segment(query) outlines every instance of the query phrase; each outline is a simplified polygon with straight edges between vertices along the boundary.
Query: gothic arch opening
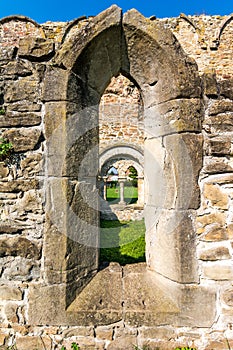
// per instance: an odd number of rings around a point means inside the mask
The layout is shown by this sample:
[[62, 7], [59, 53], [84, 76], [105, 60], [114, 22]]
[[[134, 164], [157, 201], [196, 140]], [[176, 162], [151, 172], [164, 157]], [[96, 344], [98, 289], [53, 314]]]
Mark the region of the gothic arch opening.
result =
[[[121, 73], [111, 79], [101, 98], [99, 108], [99, 184], [101, 196], [100, 201], [100, 262], [108, 263], [114, 261], [123, 264], [141, 261], [145, 261], [145, 229], [143, 217], [144, 197], [143, 169], [144, 161], [144, 128], [142, 98], [139, 90], [135, 84]], [[138, 188], [139, 190], [139, 202], [138, 199]], [[138, 159], [133, 155], [136, 153]], [[132, 170], [133, 174], [129, 171]]]
[[[36, 300], [47, 293], [53, 302], [40, 311], [39, 320], [47, 324], [86, 325], [100, 325], [113, 323], [123, 319], [126, 324], [148, 325], [174, 322], [178, 325], [188, 325], [195, 316], [196, 300], [187, 309], [186, 294], [193, 288], [192, 293], [204, 293], [196, 288], [198, 284], [198, 269], [195, 248], [195, 235], [194, 218], [200, 202], [199, 195], [198, 176], [202, 163], [202, 146], [201, 123], [202, 117], [200, 80], [195, 62], [186, 56], [172, 33], [160, 24], [145, 18], [133, 9], [123, 16], [119, 8], [113, 5], [110, 9], [91, 20], [86, 27], [79, 28], [66, 38], [51, 67], [47, 70], [44, 86], [46, 144], [47, 149], [46, 170], [46, 212], [43, 284], [38, 290], [33, 290]], [[117, 77], [121, 72], [138, 86], [143, 100], [145, 133], [144, 150], [144, 175], [148, 184], [145, 191], [146, 255], [147, 264], [132, 271], [114, 265], [102, 273], [98, 273], [99, 243], [99, 196], [96, 183], [99, 173], [99, 105], [101, 97], [113, 77]], [[135, 159], [140, 158], [140, 151], [135, 147], [129, 148]], [[203, 315], [199, 324], [205, 326], [210, 320]], [[102, 159], [107, 159], [109, 149], [101, 153]], [[121, 145], [117, 152], [124, 152], [127, 147]], [[34, 318], [29, 309], [32, 324]]]
[[[144, 132], [143, 109], [141, 95], [138, 89], [133, 82], [121, 74], [113, 78], [101, 97], [99, 109], [99, 151], [100, 155], [99, 172], [102, 177], [104, 191], [106, 191], [107, 182], [108, 182], [106, 169], [111, 161], [118, 169], [119, 182], [122, 190], [118, 193], [121, 194], [120, 201], [123, 205], [125, 203], [124, 196], [124, 188], [128, 185], [126, 173], [129, 167], [134, 165], [139, 169], [140, 195], [140, 202], [142, 206], [144, 202], [144, 194], [142, 181], [143, 177], [143, 169], [144, 161], [143, 157], [144, 149]], [[128, 147], [138, 149], [141, 154], [140, 164], [131, 158], [129, 151], [122, 155], [120, 150], [124, 147]], [[109, 159], [106, 159], [106, 154], [108, 154]], [[103, 161], [103, 154], [105, 154], [105, 159]]]

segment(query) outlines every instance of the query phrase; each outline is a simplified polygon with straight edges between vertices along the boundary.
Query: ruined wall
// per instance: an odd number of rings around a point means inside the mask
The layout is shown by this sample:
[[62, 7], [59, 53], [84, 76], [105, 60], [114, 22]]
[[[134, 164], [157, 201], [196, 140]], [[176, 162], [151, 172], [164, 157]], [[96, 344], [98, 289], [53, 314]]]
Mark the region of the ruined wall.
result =
[[195, 16], [187, 16], [182, 14], [179, 18], [167, 19], [160, 20], [169, 28], [170, 28], [180, 43], [187, 54], [194, 58], [197, 63], [201, 73], [208, 71], [214, 70], [219, 80], [232, 78], [233, 73], [232, 66], [232, 52], [233, 48], [232, 37], [233, 33], [232, 20], [232, 16], [209, 16], [205, 15]]
[[140, 93], [136, 86], [126, 78], [121, 75], [116, 78], [113, 78], [111, 82], [101, 98], [99, 119], [100, 151], [105, 148], [111, 145], [114, 146], [114, 143], [130, 143], [143, 150], [144, 138], [144, 124], [142, 112], [142, 103]]
[[[44, 182], [46, 178], [45, 165], [46, 142], [61, 123], [56, 117], [53, 101], [61, 99], [61, 113], [65, 113], [62, 97], [53, 96], [48, 100], [49, 90], [44, 85], [44, 78], [54, 57], [62, 42], [77, 30], [88, 25], [93, 19], [81, 18], [71, 23], [48, 23], [40, 25], [26, 18], [10, 18], [0, 21], [0, 70], [1, 136], [12, 142], [15, 150], [6, 162], [0, 162], [0, 211], [1, 215], [0, 234], [0, 320], [1, 324], [0, 345], [10, 345], [16, 342], [18, 350], [37, 349], [60, 349], [61, 345], [69, 346], [73, 341], [77, 341], [82, 349], [131, 349], [135, 343], [141, 346], [148, 344], [152, 348], [169, 349], [186, 345], [193, 346], [200, 350], [227, 349], [226, 340], [233, 346], [233, 289], [232, 285], [233, 275], [233, 238], [232, 187], [233, 174], [232, 151], [233, 120], [232, 21], [226, 22], [228, 16], [201, 16], [188, 17], [190, 22], [183, 18], [150, 20], [161, 23], [171, 29], [186, 53], [196, 60], [202, 81], [204, 118], [202, 132], [204, 138], [203, 153], [203, 167], [200, 173], [201, 205], [197, 212], [196, 226], [199, 285], [216, 292], [214, 323], [210, 326], [204, 327], [196, 319], [196, 326], [175, 327], [173, 323], [166, 323], [138, 326], [126, 324], [122, 321], [104, 326], [84, 326], [80, 324], [73, 326], [45, 326], [38, 318], [37, 323], [31, 324], [28, 320], [29, 289], [32, 284], [37, 288], [37, 283], [45, 283], [45, 261], [57, 259], [46, 255], [47, 247], [44, 246], [45, 194]], [[128, 140], [128, 133], [135, 132], [136, 138], [141, 146], [143, 135], [132, 126], [122, 129], [122, 124], [114, 131], [122, 132]], [[112, 131], [110, 124], [105, 130], [104, 141], [109, 142], [108, 136]], [[51, 124], [44, 123], [45, 117], [51, 119]], [[105, 95], [108, 102], [109, 95]], [[132, 96], [138, 99], [138, 95]]]

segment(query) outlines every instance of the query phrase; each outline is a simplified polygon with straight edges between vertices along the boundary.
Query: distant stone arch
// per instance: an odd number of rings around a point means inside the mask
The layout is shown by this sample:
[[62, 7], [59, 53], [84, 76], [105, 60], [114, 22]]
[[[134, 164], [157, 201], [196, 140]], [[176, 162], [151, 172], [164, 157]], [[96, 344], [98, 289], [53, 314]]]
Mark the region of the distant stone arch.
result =
[[36, 37], [45, 39], [46, 37], [45, 33], [41, 25], [29, 17], [17, 15], [9, 16], [0, 19], [0, 46], [14, 47], [18, 47], [20, 39], [22, 39], [28, 36]]
[[224, 19], [220, 25], [220, 28], [218, 28], [215, 34], [215, 38], [214, 41], [217, 47], [220, 45], [221, 36], [223, 32], [227, 25], [229, 25], [232, 20], [233, 22], [233, 14], [231, 14]]

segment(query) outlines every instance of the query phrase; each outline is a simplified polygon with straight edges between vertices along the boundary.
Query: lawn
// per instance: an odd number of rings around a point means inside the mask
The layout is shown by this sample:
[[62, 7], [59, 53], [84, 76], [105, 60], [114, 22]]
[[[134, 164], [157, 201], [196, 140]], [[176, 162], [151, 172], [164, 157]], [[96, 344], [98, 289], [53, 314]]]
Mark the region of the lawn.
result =
[[117, 221], [113, 221], [101, 220], [100, 226], [100, 262], [117, 262], [123, 265], [132, 263], [143, 262], [145, 261], [145, 227], [144, 220], [136, 221], [123, 222]]
[[[135, 203], [137, 201], [138, 197], [138, 188], [133, 186], [125, 186], [124, 189], [124, 199], [126, 203], [131, 204]], [[108, 202], [112, 202], [112, 204], [116, 204], [119, 202], [120, 198], [120, 189], [118, 185], [116, 188], [112, 187], [113, 188], [108, 187], [107, 190], [107, 200]]]

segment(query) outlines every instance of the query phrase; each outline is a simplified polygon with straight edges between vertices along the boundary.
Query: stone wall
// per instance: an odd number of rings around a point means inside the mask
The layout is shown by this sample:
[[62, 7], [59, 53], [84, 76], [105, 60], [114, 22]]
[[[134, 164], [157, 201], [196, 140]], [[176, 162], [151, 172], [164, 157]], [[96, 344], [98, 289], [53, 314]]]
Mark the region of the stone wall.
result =
[[[63, 82], [67, 77], [57, 55], [63, 43], [77, 33], [92, 33], [92, 26], [96, 18], [81, 18], [69, 23], [47, 23], [39, 25], [27, 18], [13, 17], [0, 20], [0, 70], [1, 136], [12, 142], [14, 151], [7, 161], [0, 163], [0, 211], [1, 215], [0, 234], [0, 345], [7, 346], [16, 343], [18, 350], [37, 349], [60, 349], [62, 345], [69, 347], [74, 340], [82, 349], [133, 349], [133, 345], [148, 345], [152, 348], [172, 349], [178, 346], [193, 346], [200, 350], [227, 349], [227, 339], [233, 348], [233, 285], [233, 237], [232, 186], [233, 178], [232, 153], [233, 119], [232, 20], [226, 16], [199, 16], [187, 17], [183, 15], [179, 18], [149, 19], [150, 27], [160, 25], [171, 29], [185, 52], [198, 63], [199, 74], [202, 79], [202, 103], [198, 111], [198, 124], [202, 122], [203, 150], [203, 166], [200, 172], [199, 181], [201, 201], [196, 211], [192, 209], [192, 220], [196, 216], [195, 253], [198, 263], [197, 269], [198, 281], [190, 285], [187, 294], [177, 294], [191, 314], [174, 318], [170, 316], [164, 320], [162, 311], [157, 322], [148, 321], [148, 315], [143, 313], [146, 306], [136, 302], [141, 299], [135, 286], [124, 307], [139, 310], [131, 324], [122, 320], [102, 325], [98, 321], [93, 325], [86, 325], [81, 321], [66, 321], [60, 308], [64, 279], [72, 279], [75, 272], [74, 261], [69, 250], [67, 255], [62, 240], [58, 255], [51, 256], [50, 252], [60, 236], [48, 221], [45, 208], [48, 173], [48, 149], [52, 136], [64, 125], [65, 115], [72, 116], [79, 106], [76, 95], [75, 82], [69, 85], [70, 91], [66, 96], [61, 86], [52, 87], [54, 77], [64, 75]], [[124, 126], [125, 111], [113, 134], [128, 142], [128, 135], [134, 135], [134, 142], [141, 147], [145, 136], [141, 130], [141, 117], [139, 95], [134, 86], [129, 84], [125, 87], [132, 89], [130, 105], [134, 112], [131, 122]], [[74, 210], [82, 209], [82, 215], [88, 217], [89, 222], [96, 220], [96, 214], [85, 206], [78, 196], [79, 183], [73, 173], [68, 178], [69, 185], [63, 185], [67, 200]], [[131, 277], [140, 282], [140, 272], [114, 266], [112, 271], [124, 279], [124, 292], [133, 289], [126, 287]], [[56, 309], [58, 322], [44, 322], [40, 312], [44, 302], [50, 314], [50, 306]], [[100, 126], [102, 142], [108, 144], [113, 129], [110, 123], [106, 127]], [[58, 138], [52, 149], [59, 164], [60, 151], [65, 147], [63, 140]], [[67, 264], [65, 257], [62, 263], [69, 266], [69, 275], [57, 274], [64, 269], [57, 256], [61, 253], [71, 258]], [[81, 140], [82, 152], [92, 147], [93, 133], [89, 133], [89, 137]], [[114, 92], [108, 90], [104, 96], [106, 106]], [[53, 295], [45, 300], [41, 292], [43, 288]], [[192, 108], [182, 111], [183, 105], [180, 113], [194, 115]], [[171, 106], [165, 113], [168, 118], [175, 109]], [[198, 287], [211, 292], [213, 296], [209, 297]], [[110, 299], [109, 304], [112, 308], [116, 299]], [[125, 103], [124, 96], [120, 95], [120, 104]], [[203, 312], [210, 323], [203, 322]], [[93, 91], [92, 100], [99, 100]], [[142, 289], [149, 282], [143, 279]], [[52, 279], [56, 289], [50, 289]], [[55, 203], [49, 203], [51, 212]], [[200, 309], [191, 307], [200, 303]], [[85, 261], [82, 250], [80, 260]], [[154, 300], [152, 293], [147, 300]], [[72, 164], [72, 153], [68, 159]], [[155, 83], [150, 81], [151, 90]], [[140, 316], [145, 322], [140, 324]], [[110, 312], [103, 309], [100, 313]], [[166, 291], [171, 292], [167, 284]], [[133, 120], [138, 121], [137, 127]], [[67, 299], [75, 297], [68, 295]]]
[[221, 80], [224, 79], [232, 78], [233, 72], [231, 68], [233, 44], [231, 39], [233, 34], [232, 21], [232, 16], [209, 16], [205, 15], [195, 16], [188, 16], [181, 14], [179, 18], [175, 18], [171, 19], [169, 18], [161, 20], [167, 27], [171, 29], [174, 34], [187, 54], [196, 60], [201, 73], [214, 70], [216, 73], [217, 79]]
[[128, 79], [121, 75], [116, 78], [114, 77], [101, 98], [100, 108], [99, 125], [100, 141], [99, 139], [100, 147], [100, 151], [105, 148], [116, 143], [121, 143], [132, 144], [143, 149], [144, 139], [144, 125], [142, 111], [142, 103], [140, 93], [136, 86]]

